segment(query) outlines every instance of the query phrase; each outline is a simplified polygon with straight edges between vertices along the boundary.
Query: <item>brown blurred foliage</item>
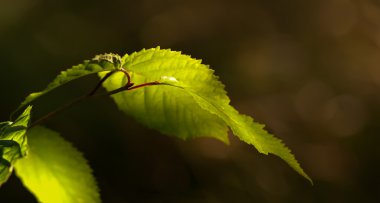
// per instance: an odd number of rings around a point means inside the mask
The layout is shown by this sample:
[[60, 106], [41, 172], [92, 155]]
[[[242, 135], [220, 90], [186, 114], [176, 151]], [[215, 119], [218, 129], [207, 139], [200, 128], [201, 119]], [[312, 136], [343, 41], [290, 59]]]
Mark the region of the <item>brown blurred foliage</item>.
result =
[[[194, 0], [88, 1], [0, 0], [0, 64], [1, 120], [7, 120], [10, 113], [28, 93], [41, 89], [62, 70], [100, 53], [111, 52], [122, 54], [157, 46], [179, 50], [201, 59], [212, 67], [226, 85], [233, 104], [239, 110], [254, 117], [257, 121], [267, 124], [267, 129], [284, 140], [294, 153], [306, 171], [316, 183], [312, 187], [278, 158], [258, 154], [256, 150], [233, 137], [230, 146], [205, 138], [185, 142], [171, 137], [167, 137], [146, 128], [120, 113], [109, 98], [81, 104], [52, 119], [45, 125], [59, 132], [85, 154], [94, 170], [98, 180], [104, 202], [291, 202], [380, 202], [380, 196], [380, 146], [380, 93], [380, 2], [373, 0], [326, 0], [312, 1], [292, 0], [288, 1], [242, 0], [229, 1], [207, 0]], [[37, 102], [34, 112], [36, 117], [50, 111], [65, 101], [90, 89], [95, 84], [95, 78], [89, 78], [66, 86]], [[11, 179], [0, 191], [0, 202], [37, 202], [13, 175]]]

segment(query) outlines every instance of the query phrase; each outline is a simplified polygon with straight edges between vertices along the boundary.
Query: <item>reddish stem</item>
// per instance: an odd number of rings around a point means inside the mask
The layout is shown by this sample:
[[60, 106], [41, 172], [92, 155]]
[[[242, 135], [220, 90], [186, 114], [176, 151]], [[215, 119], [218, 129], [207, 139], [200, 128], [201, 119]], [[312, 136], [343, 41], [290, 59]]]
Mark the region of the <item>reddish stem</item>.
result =
[[157, 81], [152, 82], [145, 83], [138, 85], [129, 87], [127, 90], [131, 90], [136, 89], [143, 87], [156, 85], [160, 85], [163, 84]]

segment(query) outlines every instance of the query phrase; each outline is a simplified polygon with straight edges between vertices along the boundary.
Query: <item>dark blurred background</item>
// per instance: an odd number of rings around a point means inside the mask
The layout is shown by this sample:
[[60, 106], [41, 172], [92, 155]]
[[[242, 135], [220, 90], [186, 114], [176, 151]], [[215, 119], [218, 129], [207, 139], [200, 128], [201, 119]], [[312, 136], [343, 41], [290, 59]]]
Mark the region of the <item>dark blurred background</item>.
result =
[[[261, 155], [252, 147], [231, 136], [231, 145], [227, 146], [215, 140], [206, 138], [184, 141], [162, 135], [141, 125], [118, 111], [112, 100], [107, 98], [82, 103], [59, 115], [45, 124], [50, 128], [58, 131], [84, 153], [93, 169], [99, 183], [103, 202], [199, 202], [203, 203], [238, 202], [380, 202], [380, 137], [380, 2], [373, 0], [325, 0], [311, 1], [297, 0], [279, 1], [257, 0], [246, 1], [240, 0], [229, 1], [207, 0], [126, 1], [74, 0], [59, 1], [35, 0], [0, 0], [0, 63], [1, 121], [8, 120], [10, 114], [28, 93], [42, 89], [61, 71], [101, 53], [112, 52], [123, 54], [157, 46], [179, 50], [201, 59], [212, 67], [226, 85], [233, 105], [240, 111], [252, 116], [258, 121], [267, 124], [267, 129], [285, 141], [292, 150], [305, 170], [316, 183], [313, 187], [277, 157]], [[65, 86], [35, 102], [34, 118], [41, 116], [74, 97], [83, 94], [93, 87], [96, 82], [95, 75]], [[37, 202], [16, 177], [12, 177], [0, 190], [0, 203]]]

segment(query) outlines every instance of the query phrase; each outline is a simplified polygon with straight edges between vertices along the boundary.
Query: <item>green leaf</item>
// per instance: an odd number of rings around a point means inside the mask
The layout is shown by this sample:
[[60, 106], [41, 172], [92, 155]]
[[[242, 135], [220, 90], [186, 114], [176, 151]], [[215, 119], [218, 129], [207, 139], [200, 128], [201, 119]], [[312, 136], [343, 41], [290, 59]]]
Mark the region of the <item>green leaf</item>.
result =
[[36, 92], [29, 94], [16, 110], [15, 112], [22, 108], [41, 96], [53, 90], [54, 89], [71, 81], [88, 75], [97, 73], [102, 71], [106, 71], [113, 70], [120, 68], [121, 64], [121, 59], [119, 55], [113, 54], [104, 54], [95, 56], [92, 60], [88, 60], [84, 61], [84, 63], [74, 66], [71, 68], [61, 72], [45, 89], [39, 92]]
[[29, 123], [30, 117], [31, 107], [29, 106], [16, 120], [15, 122], [4, 122], [0, 123], [0, 186], [6, 182], [11, 174], [13, 170], [13, 165], [16, 160], [26, 155], [28, 149], [27, 140], [26, 135], [25, 137], [27, 127]]
[[16, 173], [23, 183], [37, 198], [40, 202], [47, 203], [92, 203], [101, 202], [100, 199], [97, 186], [91, 170], [82, 154], [78, 151], [67, 141], [60, 137], [58, 133], [43, 127], [37, 126], [28, 131], [27, 136], [28, 136], [30, 149], [28, 154], [25, 158], [17, 160], [15, 164]]
[[188, 91], [193, 97], [196, 101], [203, 109], [207, 109], [210, 113], [214, 114], [225, 121], [231, 129], [233, 133], [243, 141], [254, 146], [259, 152], [266, 155], [270, 154], [274, 154], [282, 159], [291, 167], [302, 176], [304, 177], [312, 183], [313, 183], [311, 179], [303, 170], [289, 149], [284, 145], [280, 139], [276, 138], [265, 130], [264, 129], [265, 126], [256, 122], [249, 116], [241, 114], [231, 106], [227, 104], [216, 101], [206, 97], [203, 97], [191, 91]]
[[[144, 124], [166, 134], [177, 136], [181, 138], [188, 138], [202, 136], [214, 137], [228, 143], [227, 131], [228, 127], [243, 141], [254, 146], [260, 153], [277, 155], [290, 165], [294, 170], [307, 179], [312, 181], [302, 169], [289, 149], [278, 139], [264, 130], [264, 126], [253, 121], [251, 117], [240, 114], [232, 107], [223, 85], [208, 66], [202, 64], [200, 60], [193, 59], [189, 56], [169, 50], [160, 50], [160, 48], [145, 50], [123, 57], [123, 67], [130, 73], [132, 82], [136, 85], [148, 82], [157, 81], [171, 86], [151, 86], [133, 90], [121, 92], [112, 96], [120, 110], [132, 116]], [[117, 73], [109, 78], [104, 84], [105, 88], [110, 91], [126, 84], [126, 80], [122, 73]]]
[[[191, 96], [181, 89], [173, 86], [165, 86], [161, 85], [143, 88], [112, 95], [120, 109], [140, 122], [167, 135], [173, 135], [183, 139], [205, 136], [216, 138], [224, 142], [228, 143], [228, 128], [223, 120], [203, 109], [195, 103]], [[180, 53], [165, 50], [153, 49], [132, 54], [130, 57], [124, 57], [123, 66], [130, 74], [132, 80], [136, 85], [153, 81], [158, 81], [176, 85], [184, 86], [188, 85], [205, 94], [210, 94], [215, 90], [214, 95], [221, 91], [215, 98], [220, 99], [228, 99], [224, 94], [223, 85], [216, 80], [212, 70], [203, 65], [198, 61], [192, 60], [189, 56], [181, 55]], [[123, 73], [116, 73], [102, 84], [110, 91], [126, 84], [126, 79]], [[212, 88], [210, 89], [202, 88], [206, 83], [210, 83], [221, 89]], [[103, 76], [107, 73], [99, 73]]]

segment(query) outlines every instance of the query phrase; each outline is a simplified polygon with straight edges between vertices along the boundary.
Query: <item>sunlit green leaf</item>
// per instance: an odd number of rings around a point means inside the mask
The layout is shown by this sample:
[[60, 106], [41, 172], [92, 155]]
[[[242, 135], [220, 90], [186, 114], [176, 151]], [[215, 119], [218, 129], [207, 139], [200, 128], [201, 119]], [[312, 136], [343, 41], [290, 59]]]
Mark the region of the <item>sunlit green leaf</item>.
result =
[[253, 120], [250, 116], [239, 114], [239, 112], [229, 105], [206, 97], [203, 97], [192, 91], [188, 91], [193, 97], [196, 101], [203, 109], [207, 109], [212, 114], [216, 115], [225, 121], [231, 129], [233, 133], [243, 141], [254, 146], [259, 152], [268, 155], [269, 153], [277, 156], [284, 160], [287, 164], [304, 177], [312, 183], [311, 179], [303, 170], [289, 149], [283, 144], [281, 140], [275, 137], [269, 133], [264, 129], [264, 125], [258, 123]]
[[[245, 142], [253, 145], [260, 153], [277, 155], [289, 164], [294, 170], [307, 179], [312, 181], [302, 169], [289, 149], [278, 139], [264, 130], [264, 126], [253, 121], [251, 117], [240, 114], [232, 107], [223, 85], [208, 66], [201, 64], [200, 60], [193, 59], [189, 56], [177, 52], [156, 48], [142, 51], [123, 57], [123, 67], [130, 73], [132, 82], [136, 85], [148, 82], [157, 81], [171, 85], [151, 86], [111, 95], [120, 109], [146, 125], [167, 134], [185, 138], [204, 136], [214, 137], [224, 141], [229, 142], [226, 131], [228, 126], [235, 135]], [[109, 91], [122, 86], [127, 82], [123, 74], [117, 73], [104, 83], [105, 88]]]
[[[112, 96], [121, 110], [137, 119], [140, 122], [165, 134], [176, 136], [183, 139], [205, 136], [209, 137], [213, 137], [228, 143], [227, 131], [228, 131], [227, 125], [215, 115], [211, 114], [197, 105], [191, 96], [181, 89], [177, 87], [160, 85], [148, 87], [120, 93]], [[133, 54], [128, 57], [124, 57], [124, 67], [131, 75], [132, 81], [137, 85], [147, 82], [158, 81], [168, 83], [175, 85], [188, 86], [204, 94], [210, 94], [215, 95], [214, 99], [219, 99], [228, 100], [223, 89], [223, 86], [215, 77], [212, 70], [198, 61], [192, 59], [188, 56], [179, 53], [166, 50], [152, 49]], [[113, 90], [125, 84], [126, 80], [123, 73], [116, 73], [103, 84], [109, 90]], [[214, 86], [208, 89], [204, 88], [206, 83], [210, 83]], [[101, 73], [102, 77], [106, 73]]]
[[92, 175], [92, 171], [84, 158], [80, 152], [76, 150], [73, 146], [62, 138], [55, 132], [46, 128], [37, 126], [28, 131], [27, 134], [29, 141], [29, 153], [25, 158], [17, 160], [15, 164], [16, 173], [23, 183], [37, 198], [40, 202], [47, 203], [96, 203], [100, 201], [98, 190], [94, 177]]
[[5, 183], [11, 174], [13, 169], [13, 165], [16, 160], [26, 155], [28, 148], [26, 135], [26, 131], [30, 118], [31, 107], [29, 107], [13, 122], [4, 122], [0, 123], [0, 186]]

